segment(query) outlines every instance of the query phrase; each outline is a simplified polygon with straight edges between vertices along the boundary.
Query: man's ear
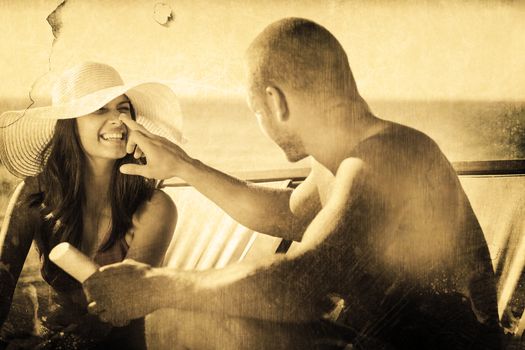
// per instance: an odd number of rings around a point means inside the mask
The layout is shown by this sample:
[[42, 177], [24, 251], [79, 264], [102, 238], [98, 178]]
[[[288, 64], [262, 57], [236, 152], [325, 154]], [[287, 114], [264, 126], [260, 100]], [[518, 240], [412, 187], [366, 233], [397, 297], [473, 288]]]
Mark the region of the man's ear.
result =
[[289, 112], [287, 103], [286, 98], [283, 92], [279, 88], [272, 86], [268, 86], [265, 90], [267, 102], [271, 109], [273, 114], [277, 117], [279, 121], [286, 121], [289, 116]]

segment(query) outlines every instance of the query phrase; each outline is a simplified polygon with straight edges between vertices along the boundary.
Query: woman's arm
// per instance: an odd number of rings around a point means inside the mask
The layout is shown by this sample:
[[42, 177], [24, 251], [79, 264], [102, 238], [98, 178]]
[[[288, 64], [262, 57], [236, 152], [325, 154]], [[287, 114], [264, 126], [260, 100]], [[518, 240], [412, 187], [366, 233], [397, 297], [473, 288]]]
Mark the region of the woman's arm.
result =
[[8, 315], [15, 287], [33, 239], [33, 233], [34, 215], [28, 207], [27, 200], [28, 188], [23, 181], [17, 187], [9, 202], [2, 226], [0, 232], [0, 326], [4, 323]]
[[137, 211], [133, 217], [133, 224], [134, 236], [127, 254], [126, 258], [136, 260], [154, 266], [159, 266], [161, 263], [172, 238], [175, 228], [177, 220], [177, 212], [176, 207], [172, 200], [167, 194], [160, 190], [156, 190], [153, 195], [150, 201], [145, 202]]

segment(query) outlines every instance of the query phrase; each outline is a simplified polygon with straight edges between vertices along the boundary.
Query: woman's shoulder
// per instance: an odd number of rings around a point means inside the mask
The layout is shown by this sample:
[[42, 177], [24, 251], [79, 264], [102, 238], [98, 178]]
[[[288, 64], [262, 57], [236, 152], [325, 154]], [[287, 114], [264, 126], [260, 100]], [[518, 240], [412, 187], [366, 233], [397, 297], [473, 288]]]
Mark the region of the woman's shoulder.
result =
[[133, 216], [134, 224], [150, 224], [160, 220], [170, 222], [176, 222], [177, 218], [177, 211], [176, 206], [170, 196], [161, 190], [156, 189], [153, 194], [150, 200], [144, 202], [137, 210]]
[[176, 207], [174, 202], [168, 194], [163, 191], [159, 189], [155, 189], [152, 196], [150, 200], [145, 203], [145, 207], [150, 211], [171, 212], [176, 212]]

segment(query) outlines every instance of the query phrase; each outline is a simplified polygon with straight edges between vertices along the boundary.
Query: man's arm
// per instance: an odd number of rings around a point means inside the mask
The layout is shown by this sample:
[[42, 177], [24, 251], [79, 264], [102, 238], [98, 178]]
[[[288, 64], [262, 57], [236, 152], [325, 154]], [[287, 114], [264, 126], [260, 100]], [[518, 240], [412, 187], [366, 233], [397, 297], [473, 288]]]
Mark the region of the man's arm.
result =
[[304, 231], [319, 209], [317, 192], [314, 186], [303, 186], [293, 191], [294, 197], [299, 198], [301, 210], [290, 210], [290, 199], [293, 189], [278, 189], [252, 183], [230, 176], [208, 166], [197, 160], [187, 164], [185, 170], [181, 172], [181, 177], [189, 184], [215, 203], [239, 223], [255, 231], [290, 240], [301, 241]]
[[181, 178], [215, 203], [237, 221], [247, 227], [256, 231], [291, 240], [300, 241], [308, 223], [312, 220], [319, 208], [316, 188], [312, 186], [304, 186], [296, 190], [301, 193], [295, 197], [301, 197], [301, 211], [292, 211], [289, 204], [292, 189], [276, 189], [250, 183], [225, 174], [204, 164], [199, 161], [188, 156], [180, 147], [161, 137], [153, 135], [128, 117], [120, 118], [127, 126], [129, 131], [127, 149], [129, 153], [138, 152], [145, 155], [147, 160], [147, 165], [128, 164], [121, 167], [122, 172], [151, 178], [162, 179], [176, 176]]
[[356, 224], [366, 214], [362, 206], [363, 197], [361, 182], [361, 163], [357, 160], [350, 160], [338, 174], [332, 196], [307, 229], [299, 249], [286, 256], [278, 255], [271, 259], [250, 264], [240, 263], [219, 270], [199, 271], [182, 271], [165, 269], [152, 269], [145, 265], [131, 262], [106, 266], [85, 282], [84, 286], [91, 304], [91, 311], [100, 314], [103, 319], [110, 320], [141, 317], [159, 308], [168, 307], [194, 311], [218, 313], [242, 317], [278, 321], [305, 321], [319, 318], [327, 309], [328, 293], [340, 291], [342, 279], [347, 285], [351, 269], [352, 235], [367, 234], [358, 230], [363, 226]]

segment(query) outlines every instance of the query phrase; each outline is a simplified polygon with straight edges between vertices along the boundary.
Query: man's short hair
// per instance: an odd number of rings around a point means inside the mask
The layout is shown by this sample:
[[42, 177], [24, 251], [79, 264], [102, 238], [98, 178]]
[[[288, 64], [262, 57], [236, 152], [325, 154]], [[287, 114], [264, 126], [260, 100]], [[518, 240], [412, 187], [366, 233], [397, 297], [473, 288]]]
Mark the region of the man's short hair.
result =
[[258, 89], [263, 89], [269, 85], [285, 85], [299, 92], [310, 94], [321, 93], [353, 95], [357, 93], [355, 82], [350, 69], [346, 53], [336, 38], [326, 29], [320, 25], [307, 19], [297, 18], [286, 18], [273, 23], [258, 35], [247, 50], [247, 58], [251, 83]]

